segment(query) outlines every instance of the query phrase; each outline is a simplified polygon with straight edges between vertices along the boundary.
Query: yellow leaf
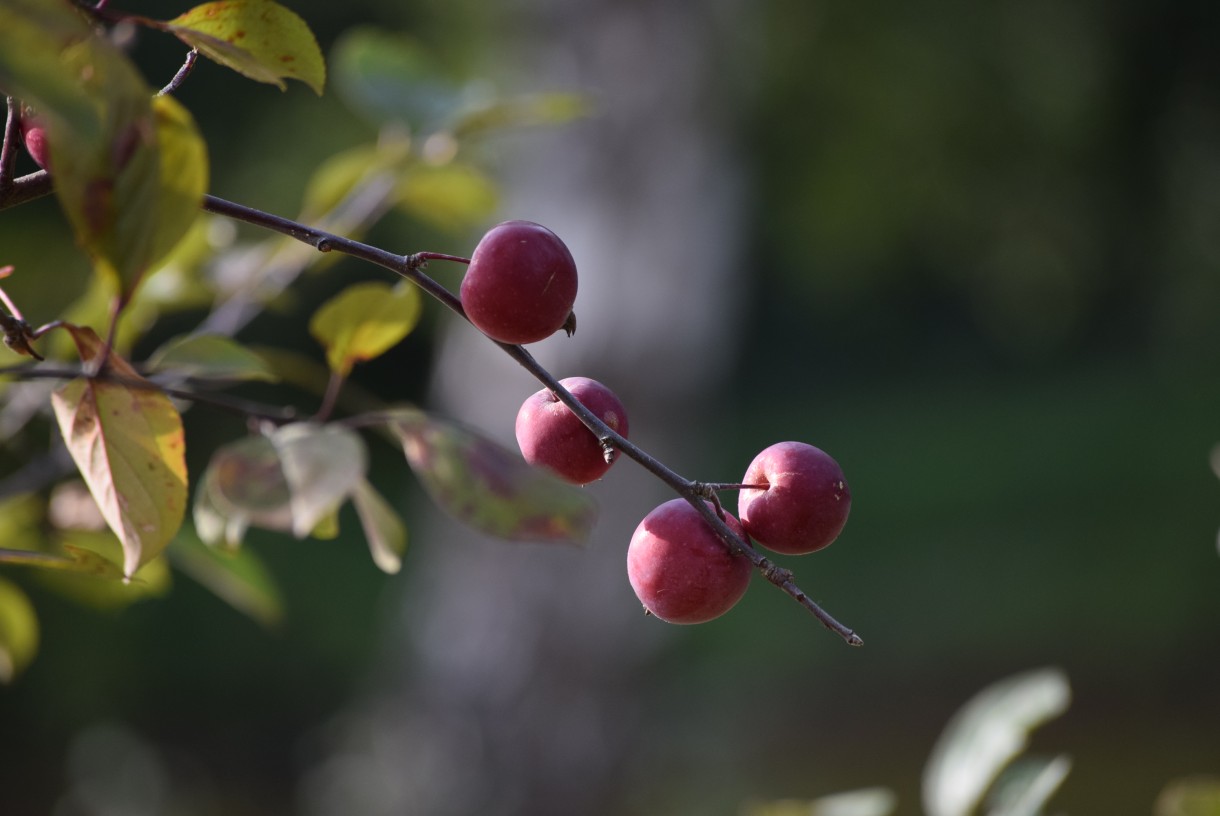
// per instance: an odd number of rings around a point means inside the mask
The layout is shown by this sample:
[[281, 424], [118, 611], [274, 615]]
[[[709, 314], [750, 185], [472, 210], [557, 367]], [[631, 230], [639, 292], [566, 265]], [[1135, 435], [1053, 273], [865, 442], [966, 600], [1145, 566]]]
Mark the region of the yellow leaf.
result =
[[325, 62], [314, 36], [306, 23], [294, 12], [270, 0], [219, 0], [195, 7], [165, 24], [169, 31], [213, 60], [254, 80], [275, 85], [284, 90], [283, 78], [299, 79], [321, 96], [326, 78]]
[[421, 296], [413, 285], [391, 286], [382, 282], [367, 282], [350, 286], [319, 308], [310, 321], [310, 332], [327, 350], [327, 360], [332, 370], [342, 376], [347, 376], [355, 362], [366, 361], [384, 353], [404, 338], [416, 326], [422, 310]]
[[[52, 394], [53, 406], [65, 443], [108, 525], [122, 543], [125, 575], [129, 576], [161, 552], [176, 533], [183, 520], [187, 499], [187, 476], [181, 418], [169, 399], [162, 392], [142, 386], [145, 382], [123, 359], [111, 356], [108, 373], [132, 384], [78, 377]], [[90, 328], [70, 327], [83, 360], [90, 363], [101, 354], [102, 343]]]

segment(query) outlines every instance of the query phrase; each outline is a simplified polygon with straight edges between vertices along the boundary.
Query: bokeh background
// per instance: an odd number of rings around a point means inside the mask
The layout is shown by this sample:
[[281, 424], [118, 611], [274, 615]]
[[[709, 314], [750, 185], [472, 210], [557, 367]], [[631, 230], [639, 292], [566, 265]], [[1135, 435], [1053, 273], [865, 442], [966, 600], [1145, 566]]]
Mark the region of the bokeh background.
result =
[[[630, 531], [666, 492], [628, 461], [594, 487], [603, 520], [584, 552], [491, 542], [434, 513], [394, 450], [375, 452], [376, 482], [406, 513], [412, 537], [402, 574], [386, 577], [372, 566], [354, 523], [332, 543], [252, 535], [283, 589], [288, 618], [269, 632], [182, 577], [168, 596], [102, 614], [29, 584], [43, 624], [40, 657], [0, 698], [0, 812], [18, 814], [736, 814], [743, 804], [883, 785], [898, 794], [898, 814], [919, 814], [922, 764], [946, 721], [978, 688], [1020, 670], [1058, 665], [1073, 683], [1072, 708], [1036, 734], [1035, 750], [1071, 754], [1075, 766], [1054, 802], [1062, 813], [1146, 813], [1170, 779], [1220, 771], [1220, 508], [1214, 450], [1220, 435], [1220, 12], [1210, 2], [1073, 4], [932, 2], [885, 8], [818, 2], [521, 0], [498, 2], [292, 2], [328, 50], [358, 24], [409, 34], [442, 74], [477, 92], [579, 91], [592, 101], [592, 115], [564, 125], [511, 129], [478, 145], [478, 159], [501, 182], [500, 209], [483, 223], [447, 230], [393, 213], [369, 237], [390, 250], [468, 253], [484, 227], [509, 216], [543, 221], [567, 240], [581, 268], [580, 332], [539, 344], [538, 356], [559, 375], [594, 375], [625, 397], [635, 439], [689, 477], [735, 480], [758, 449], [780, 439], [802, 439], [830, 451], [844, 467], [855, 498], [847, 530], [828, 551], [787, 562], [803, 587], [866, 640], [852, 650], [760, 578], [730, 615], [702, 627], [670, 627], [640, 614], [621, 567]], [[375, 137], [375, 127], [333, 88], [320, 100], [298, 85], [283, 93], [202, 64], [181, 92], [211, 145], [214, 194], [284, 214], [295, 212], [312, 169], [337, 150]], [[430, 307], [424, 330], [356, 375], [358, 384], [391, 400], [411, 399], [510, 442], [516, 405], [536, 388], [524, 372], [470, 330]], [[50, 319], [85, 272], [49, 199], [0, 216], [0, 261], [19, 267], [10, 289], [33, 319]], [[284, 307], [253, 322], [241, 337], [317, 353], [304, 319], [329, 293], [374, 271], [346, 261], [300, 283]], [[171, 74], [182, 56], [172, 45], [141, 42], [138, 54], [151, 75]], [[241, 427], [194, 425], [196, 461]], [[154, 328], [145, 352], [186, 323]], [[461, 271], [433, 269], [453, 286]]]

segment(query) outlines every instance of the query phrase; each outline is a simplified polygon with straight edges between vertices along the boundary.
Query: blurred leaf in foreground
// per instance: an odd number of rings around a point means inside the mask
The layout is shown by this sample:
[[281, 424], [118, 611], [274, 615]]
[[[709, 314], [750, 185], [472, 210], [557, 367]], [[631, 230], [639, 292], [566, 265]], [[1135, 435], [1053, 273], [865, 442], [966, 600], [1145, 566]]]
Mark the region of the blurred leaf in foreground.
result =
[[283, 619], [283, 603], [280, 591], [272, 576], [259, 557], [248, 548], [234, 551], [222, 551], [206, 545], [185, 527], [167, 551], [172, 564], [198, 582], [235, 609], [268, 628], [276, 626]]
[[752, 803], [743, 807], [742, 816], [889, 816], [896, 808], [896, 796], [886, 788], [867, 788], [825, 796], [812, 800], [782, 800]]
[[1057, 669], [1049, 668], [1021, 674], [1001, 681], [985, 689], [965, 704], [952, 718], [935, 746], [923, 773], [923, 800], [927, 816], [966, 816], [974, 811], [984, 794], [1002, 769], [1025, 748], [1029, 732], [1065, 711], [1070, 701], [1070, 687], [1064, 674]]
[[38, 619], [32, 605], [23, 591], [14, 584], [0, 577], [0, 684], [8, 684], [31, 663], [38, 649], [39, 635]]
[[1155, 801], [1154, 816], [1220, 816], [1220, 776], [1201, 776], [1176, 780], [1167, 785]]

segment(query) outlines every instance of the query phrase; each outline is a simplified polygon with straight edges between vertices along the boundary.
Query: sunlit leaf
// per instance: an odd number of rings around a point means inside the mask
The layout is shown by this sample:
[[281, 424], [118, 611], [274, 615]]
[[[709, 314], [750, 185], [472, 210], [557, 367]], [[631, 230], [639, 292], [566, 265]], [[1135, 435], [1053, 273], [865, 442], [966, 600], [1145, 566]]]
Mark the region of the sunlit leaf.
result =
[[266, 627], [274, 627], [283, 619], [283, 600], [276, 582], [259, 557], [248, 548], [235, 551], [223, 551], [207, 546], [185, 528], [171, 544], [167, 552], [172, 564], [205, 587], [235, 609]]
[[22, 590], [10, 581], [0, 578], [0, 684], [8, 684], [31, 663], [38, 650], [39, 630], [37, 615], [28, 598]]
[[923, 797], [925, 810], [931, 816], [964, 816], [974, 811], [985, 792], [1003, 768], [1026, 747], [1029, 732], [1046, 721], [1064, 713], [1070, 701], [1070, 689], [1066, 677], [1058, 669], [1043, 669], [1008, 678], [984, 689], [955, 714], [938, 740], [923, 773]]
[[401, 560], [407, 545], [407, 533], [405, 525], [400, 517], [376, 489], [366, 480], [361, 480], [352, 496], [353, 502], [361, 522], [374, 562], [384, 573], [395, 574], [401, 569]]
[[354, 363], [374, 358], [386, 352], [412, 331], [418, 322], [422, 309], [421, 297], [416, 286], [404, 283], [394, 286], [376, 280], [349, 286], [320, 307], [311, 319], [310, 330], [315, 339], [326, 348], [328, 364], [335, 373], [347, 377]]
[[163, 596], [170, 590], [171, 579], [166, 558], [159, 556], [144, 563], [130, 579], [113, 580], [117, 565], [123, 561], [124, 554], [120, 543], [111, 531], [63, 530], [55, 534], [59, 547], [81, 564], [94, 563], [103, 573], [72, 569], [38, 573], [38, 581], [59, 594], [85, 606], [105, 610], [118, 609], [145, 598]]
[[1220, 776], [1200, 776], [1175, 780], [1165, 787], [1155, 801], [1154, 816], [1220, 816]]
[[438, 166], [420, 165], [411, 169], [404, 177], [398, 188], [399, 206], [413, 217], [442, 229], [455, 230], [484, 221], [496, 211], [499, 203], [498, 190], [493, 181], [473, 167], [463, 164], [447, 164]]
[[443, 71], [440, 60], [416, 39], [370, 27], [357, 27], [347, 31], [340, 37], [331, 53], [332, 68], [336, 85], [345, 99], [362, 113], [379, 122], [393, 121], [408, 122], [415, 131], [435, 124], [452, 114], [461, 104], [461, 86]]
[[169, 371], [184, 377], [238, 381], [260, 380], [265, 381], [276, 381], [276, 375], [259, 355], [229, 337], [211, 334], [182, 335], [169, 340], [150, 356], [147, 365], [151, 371]]
[[325, 62], [312, 31], [296, 13], [270, 0], [216, 0], [193, 8], [165, 24], [166, 29], [210, 58], [254, 80], [285, 88], [284, 78], [301, 80], [321, 96], [326, 80]]
[[1063, 754], [1052, 758], [1029, 758], [1016, 761], [1000, 775], [988, 797], [988, 816], [1039, 816], [1052, 795], [1058, 790], [1071, 768], [1071, 759]]
[[748, 804], [743, 810], [742, 816], [887, 816], [894, 811], [897, 803], [896, 796], [889, 790], [882, 788], [868, 788], [829, 795], [812, 800], [779, 800]]
[[[176, 533], [184, 518], [187, 494], [182, 420], [170, 400], [158, 390], [81, 377], [67, 383], [52, 395], [52, 404], [66, 445], [109, 527], [122, 542], [124, 573], [129, 576], [161, 552]], [[90, 328], [70, 327], [83, 361], [91, 364], [102, 352], [102, 343]], [[124, 359], [111, 355], [108, 371], [111, 375], [137, 383], [144, 382]]]
[[435, 502], [452, 516], [487, 534], [504, 539], [579, 544], [588, 539], [596, 514], [596, 505], [590, 494], [524, 462], [521, 456], [476, 433], [411, 409], [396, 410], [388, 422], [401, 440], [409, 464]]
[[296, 423], [280, 427], [269, 438], [279, 456], [284, 476], [291, 493], [292, 531], [299, 538], [309, 535], [318, 524], [348, 499], [364, 477], [367, 466], [367, 454], [363, 441], [355, 432], [339, 426], [308, 423]]

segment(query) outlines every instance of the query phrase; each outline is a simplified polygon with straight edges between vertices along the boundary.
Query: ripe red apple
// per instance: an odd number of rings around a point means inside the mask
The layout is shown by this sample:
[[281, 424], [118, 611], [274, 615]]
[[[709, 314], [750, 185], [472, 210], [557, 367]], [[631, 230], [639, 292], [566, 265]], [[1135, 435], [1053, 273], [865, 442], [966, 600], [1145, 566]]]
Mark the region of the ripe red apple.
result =
[[834, 459], [818, 448], [801, 442], [786, 441], [774, 444], [760, 452], [750, 464], [742, 481], [745, 485], [766, 485], [765, 489], [743, 489], [739, 495], [738, 509], [742, 525], [754, 541], [776, 552], [787, 554], [807, 554], [828, 546], [840, 533], [846, 522], [851, 507], [851, 494], [840, 467]]
[[[564, 480], [576, 484], [587, 484], [600, 478], [607, 472], [618, 451], [613, 452], [611, 462], [607, 462], [604, 451], [597, 437], [548, 389], [542, 389], [524, 400], [516, 419], [515, 432], [523, 457], [532, 464], [548, 468]], [[601, 382], [585, 377], [573, 377], [560, 380], [560, 384], [609, 427], [625, 438], [628, 433], [628, 420], [624, 406], [615, 394]]]
[[[655, 616], [670, 623], [689, 624], [705, 622], [725, 613], [739, 601], [747, 589], [753, 565], [747, 558], [732, 554], [705, 519], [685, 499], [673, 499], [658, 506], [642, 520], [632, 537], [627, 553], [627, 570], [630, 583], [644, 607]], [[743, 528], [731, 514], [725, 513], [726, 523], [739, 535]]]
[[577, 291], [577, 272], [574, 260], [566, 245], [550, 230], [533, 222], [516, 220], [501, 223], [485, 234], [476, 247], [460, 288], [460, 298], [467, 316], [474, 325], [496, 341], [513, 344], [531, 343], [544, 339], [565, 326], [571, 314]]

